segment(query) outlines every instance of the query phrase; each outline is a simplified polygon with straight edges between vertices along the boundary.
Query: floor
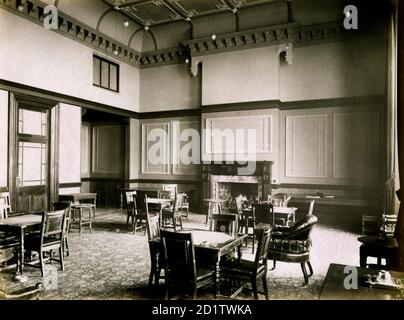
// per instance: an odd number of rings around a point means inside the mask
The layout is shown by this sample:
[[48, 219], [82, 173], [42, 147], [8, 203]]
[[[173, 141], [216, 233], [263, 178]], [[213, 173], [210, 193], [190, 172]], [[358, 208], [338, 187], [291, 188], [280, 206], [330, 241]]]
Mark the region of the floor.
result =
[[[47, 268], [46, 276], [42, 279], [39, 268], [26, 267], [27, 282], [21, 283], [14, 279], [15, 274], [14, 270], [0, 272], [0, 287], [8, 291], [12, 291], [24, 286], [32, 285], [42, 281], [46, 290], [41, 298], [54, 300], [81, 299], [106, 299], [110, 300], [123, 299], [161, 299], [163, 295], [163, 286], [158, 290], [150, 290], [147, 286], [150, 263], [147, 238], [142, 231], [135, 235], [126, 229], [126, 214], [115, 210], [104, 210], [98, 209], [92, 235], [87, 229], [80, 238], [77, 230], [72, 230], [70, 234], [71, 255], [65, 259], [65, 271], [60, 271], [58, 264], [54, 263]], [[303, 286], [303, 277], [299, 264], [277, 263], [276, 269], [268, 272], [268, 280], [270, 295], [270, 299], [290, 299], [307, 300], [318, 299], [323, 281], [330, 263], [338, 263], [350, 265], [358, 265], [359, 250], [358, 235], [322, 225], [320, 220], [312, 232], [313, 246], [311, 252], [311, 259], [314, 270], [314, 275], [307, 286]], [[205, 217], [200, 215], [191, 213], [188, 220], [184, 222], [184, 227], [197, 228], [205, 228]], [[200, 292], [199, 297], [203, 299], [213, 299], [210, 288]], [[244, 247], [243, 258], [252, 259], [251, 247]], [[250, 293], [246, 291], [239, 296], [240, 299], [251, 299]]]

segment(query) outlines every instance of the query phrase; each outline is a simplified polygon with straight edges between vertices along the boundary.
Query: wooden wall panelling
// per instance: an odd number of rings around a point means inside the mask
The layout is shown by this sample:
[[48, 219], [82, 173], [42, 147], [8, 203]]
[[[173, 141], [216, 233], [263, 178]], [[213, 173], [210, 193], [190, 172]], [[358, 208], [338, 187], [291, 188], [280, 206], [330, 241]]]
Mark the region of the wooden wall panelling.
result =
[[[199, 174], [200, 150], [200, 121], [175, 121], [171, 122], [172, 130], [171, 129], [172, 135], [172, 173], [176, 175], [192, 175], [194, 176]], [[193, 161], [190, 163], [183, 163], [187, 160]]]
[[332, 177], [335, 179], [345, 179], [374, 180], [379, 178], [380, 160], [379, 153], [379, 145], [378, 141], [380, 132], [379, 127], [379, 117], [377, 112], [365, 112], [355, 113], [337, 112], [333, 114], [333, 124], [334, 128], [333, 141], [333, 168]]
[[[142, 174], [153, 174], [166, 175], [170, 174], [170, 128], [170, 122], [151, 123], [142, 123], [142, 161]], [[152, 157], [154, 160], [150, 161]]]
[[124, 176], [125, 164], [125, 145], [124, 140], [126, 132], [125, 131], [125, 127], [121, 125], [97, 125], [92, 127], [92, 141], [93, 145], [92, 152], [92, 173], [97, 174], [104, 174], [120, 176]]
[[322, 114], [286, 116], [286, 177], [317, 178], [326, 178], [327, 174], [327, 159], [326, 155], [327, 149], [327, 113]]
[[380, 142], [383, 136], [383, 123], [382, 110], [380, 105], [374, 106], [346, 106], [330, 108], [323, 108], [292, 110], [281, 111], [280, 132], [280, 164], [279, 168], [280, 183], [292, 183], [342, 185], [368, 185], [380, 183], [382, 177], [384, 154]]
[[[229, 160], [245, 160], [247, 155], [253, 153], [251, 160], [257, 161], [270, 160], [274, 160], [277, 154], [277, 132], [278, 110], [273, 109], [269, 110], [253, 110], [257, 114], [251, 117], [251, 111], [207, 113], [202, 115], [203, 127], [211, 136], [204, 134], [202, 140], [202, 160], [207, 161], [220, 160], [224, 161]], [[248, 130], [255, 130], [256, 136], [256, 147], [248, 146], [247, 134]], [[244, 130], [244, 144], [240, 143], [242, 139], [237, 139], [236, 130]], [[221, 137], [227, 133], [234, 136], [237, 143], [230, 139], [226, 140]], [[215, 133], [215, 130], [220, 130], [222, 136]], [[224, 147], [228, 144], [229, 148]]]

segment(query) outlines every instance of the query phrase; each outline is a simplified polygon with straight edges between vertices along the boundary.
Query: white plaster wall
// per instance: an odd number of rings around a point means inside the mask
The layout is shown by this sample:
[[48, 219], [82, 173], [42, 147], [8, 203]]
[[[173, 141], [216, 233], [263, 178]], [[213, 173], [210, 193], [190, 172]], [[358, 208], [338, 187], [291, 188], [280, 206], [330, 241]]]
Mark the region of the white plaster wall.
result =
[[268, 47], [211, 55], [201, 57], [202, 63], [202, 105], [222, 104], [229, 103], [257, 101], [278, 99], [279, 91], [279, 68], [278, 47]]
[[200, 107], [200, 76], [195, 78], [190, 73], [189, 65], [185, 64], [177, 64], [167, 66], [143, 69], [140, 72], [140, 111], [145, 112], [186, 109], [194, 109]]
[[59, 183], [76, 183], [81, 181], [81, 172], [80, 168], [81, 164], [81, 108], [75, 106], [64, 104], [60, 104], [60, 117], [59, 146]]
[[8, 172], [8, 92], [6, 91], [0, 90], [0, 187], [8, 187], [8, 176], [7, 178]]
[[41, 26], [21, 18], [0, 8], [0, 59], [1, 63], [0, 74], [0, 79], [3, 79], [47, 90], [93, 101], [132, 111], [139, 111], [139, 70], [122, 62], [118, 62], [120, 66], [120, 92], [118, 93], [93, 86], [93, 65], [92, 58], [94, 51], [90, 48], [75, 41], [71, 40], [52, 31], [47, 31]]

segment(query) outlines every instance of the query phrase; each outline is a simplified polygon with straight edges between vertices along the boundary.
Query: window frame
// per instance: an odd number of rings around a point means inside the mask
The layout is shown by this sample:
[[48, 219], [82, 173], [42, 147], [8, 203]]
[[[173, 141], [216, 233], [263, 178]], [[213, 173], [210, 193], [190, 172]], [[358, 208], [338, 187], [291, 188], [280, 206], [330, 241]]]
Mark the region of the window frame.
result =
[[[93, 54], [93, 86], [105, 89], [114, 92], [119, 93], [120, 87], [120, 65], [116, 63], [99, 56], [95, 54]], [[103, 86], [102, 83], [102, 62], [105, 62], [108, 66], [108, 86]], [[99, 62], [99, 84], [94, 83], [94, 59], [97, 59]], [[116, 89], [111, 88], [111, 65], [115, 67], [116, 69]]]

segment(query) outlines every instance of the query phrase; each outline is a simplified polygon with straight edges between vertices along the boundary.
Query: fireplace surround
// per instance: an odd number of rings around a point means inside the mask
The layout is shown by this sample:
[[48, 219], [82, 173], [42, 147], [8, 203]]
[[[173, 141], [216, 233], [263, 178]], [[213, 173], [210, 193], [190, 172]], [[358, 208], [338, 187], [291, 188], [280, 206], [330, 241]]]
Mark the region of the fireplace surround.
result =
[[256, 169], [254, 173], [250, 175], [238, 175], [238, 169], [243, 166], [236, 164], [204, 164], [202, 167], [203, 189], [202, 191], [204, 199], [212, 198], [225, 200], [223, 207], [231, 210], [235, 210], [235, 199], [240, 196], [247, 200], [252, 200], [254, 201], [266, 199], [271, 192], [271, 186], [270, 188], [272, 162], [266, 161], [264, 162], [256, 162]]

